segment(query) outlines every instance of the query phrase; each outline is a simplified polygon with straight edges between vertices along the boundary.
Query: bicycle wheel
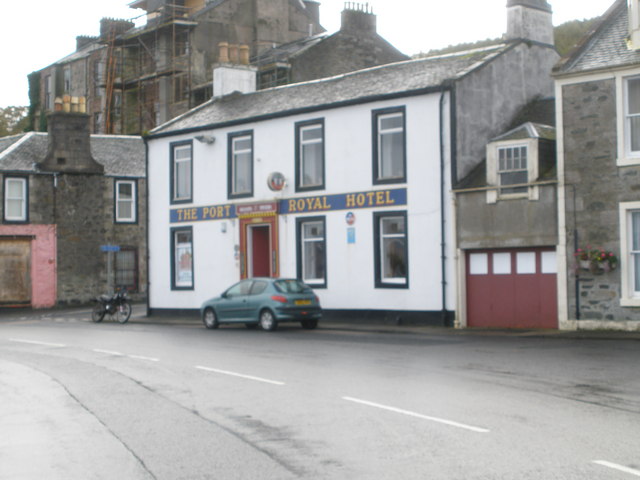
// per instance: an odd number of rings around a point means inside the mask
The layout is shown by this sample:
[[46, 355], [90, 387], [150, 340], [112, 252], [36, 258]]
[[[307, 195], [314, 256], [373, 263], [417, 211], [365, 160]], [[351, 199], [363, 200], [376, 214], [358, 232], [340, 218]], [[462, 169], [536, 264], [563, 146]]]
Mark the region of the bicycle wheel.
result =
[[101, 303], [96, 303], [93, 308], [92, 311], [92, 320], [97, 323], [102, 321], [106, 313], [104, 307]]
[[127, 302], [123, 302], [116, 307], [116, 317], [119, 323], [124, 324], [129, 320], [132, 310], [131, 305]]

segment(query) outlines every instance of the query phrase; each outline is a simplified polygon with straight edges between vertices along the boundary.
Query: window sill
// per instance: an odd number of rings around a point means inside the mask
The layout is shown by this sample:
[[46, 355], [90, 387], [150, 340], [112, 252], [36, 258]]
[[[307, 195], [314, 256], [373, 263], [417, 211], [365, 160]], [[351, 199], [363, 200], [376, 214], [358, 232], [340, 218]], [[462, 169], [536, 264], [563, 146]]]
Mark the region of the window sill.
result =
[[634, 157], [636, 156], [628, 156], [630, 157], [619, 158], [616, 160], [616, 164], [618, 167], [633, 166], [640, 166], [640, 156]]
[[621, 298], [620, 301], [620, 305], [623, 307], [640, 307], [640, 298], [636, 297], [637, 298]]

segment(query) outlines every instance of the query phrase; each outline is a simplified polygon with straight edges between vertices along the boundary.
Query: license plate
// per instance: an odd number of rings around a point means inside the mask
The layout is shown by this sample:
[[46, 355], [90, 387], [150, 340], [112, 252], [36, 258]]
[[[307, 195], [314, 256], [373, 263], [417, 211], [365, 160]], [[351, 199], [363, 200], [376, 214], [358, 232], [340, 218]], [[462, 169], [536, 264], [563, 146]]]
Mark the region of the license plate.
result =
[[311, 300], [295, 300], [295, 305], [311, 305]]

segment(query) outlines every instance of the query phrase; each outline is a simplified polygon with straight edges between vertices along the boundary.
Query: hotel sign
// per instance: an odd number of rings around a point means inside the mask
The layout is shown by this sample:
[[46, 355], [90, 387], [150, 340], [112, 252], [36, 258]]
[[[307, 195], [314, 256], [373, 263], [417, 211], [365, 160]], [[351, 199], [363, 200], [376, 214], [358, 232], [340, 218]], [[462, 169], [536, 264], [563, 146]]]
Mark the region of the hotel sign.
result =
[[407, 202], [407, 188], [398, 188], [340, 194], [302, 197], [281, 200], [277, 202], [246, 204], [230, 204], [199, 207], [181, 208], [170, 210], [170, 223], [176, 223], [193, 222], [211, 220], [221, 220], [263, 214], [274, 214], [278, 213], [282, 215], [304, 213], [310, 213], [371, 208], [405, 206]]

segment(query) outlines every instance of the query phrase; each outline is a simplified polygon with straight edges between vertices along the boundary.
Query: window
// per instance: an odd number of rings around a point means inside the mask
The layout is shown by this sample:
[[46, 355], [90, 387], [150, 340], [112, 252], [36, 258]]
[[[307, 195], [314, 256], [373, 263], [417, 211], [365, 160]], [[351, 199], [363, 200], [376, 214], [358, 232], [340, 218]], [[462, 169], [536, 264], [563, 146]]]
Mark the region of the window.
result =
[[242, 132], [240, 133], [230, 134], [228, 138], [229, 153], [228, 166], [228, 194], [229, 198], [236, 198], [249, 197], [253, 195], [253, 136], [252, 132]]
[[626, 150], [628, 154], [635, 155], [640, 155], [640, 77], [626, 79], [626, 107], [625, 112]]
[[172, 179], [171, 181], [172, 193], [172, 203], [183, 203], [192, 201], [192, 146], [191, 142], [171, 144]]
[[28, 184], [26, 178], [14, 177], [5, 177], [4, 186], [4, 220], [12, 222], [26, 222], [28, 217]]
[[524, 186], [518, 187], [505, 188], [505, 186], [511, 185], [524, 184], [528, 183], [527, 146], [511, 146], [498, 148], [498, 175], [501, 188], [500, 189], [500, 195], [511, 194], [526, 194], [528, 187]]
[[325, 217], [313, 217], [311, 218], [301, 218], [297, 219], [297, 235], [298, 239], [297, 252], [298, 261], [297, 268], [297, 276], [310, 285], [316, 287], [326, 288], [327, 284], [326, 277], [326, 250]]
[[324, 120], [315, 120], [315, 121], [296, 123], [296, 191], [309, 190], [324, 189]]
[[405, 111], [404, 107], [389, 109], [373, 111], [373, 123], [374, 141], [373, 150], [374, 154], [373, 163], [373, 184], [390, 183], [398, 183], [406, 181], [405, 128]]
[[64, 82], [63, 80], [64, 86], [64, 93], [70, 93], [71, 89], [71, 72], [70, 67], [65, 67], [63, 70], [63, 76]]
[[640, 201], [635, 202], [624, 202], [619, 204], [620, 240], [620, 256], [619, 261], [621, 272], [621, 306], [640, 307]]
[[374, 235], [376, 287], [381, 288], [408, 288], [408, 256], [406, 212], [374, 213]]
[[121, 247], [120, 251], [115, 252], [114, 261], [115, 283], [116, 288], [125, 288], [129, 291], [138, 291], [138, 279], [137, 270], [138, 266], [137, 259], [137, 252], [135, 248], [127, 247]]
[[172, 229], [172, 289], [177, 290], [184, 289], [192, 290], [194, 286], [193, 264], [193, 253], [192, 228], [186, 228], [184, 229]]
[[51, 83], [51, 75], [46, 75], [44, 79], [44, 110], [53, 110], [52, 86]]
[[136, 180], [115, 180], [115, 219], [116, 223], [137, 223], [137, 203]]

